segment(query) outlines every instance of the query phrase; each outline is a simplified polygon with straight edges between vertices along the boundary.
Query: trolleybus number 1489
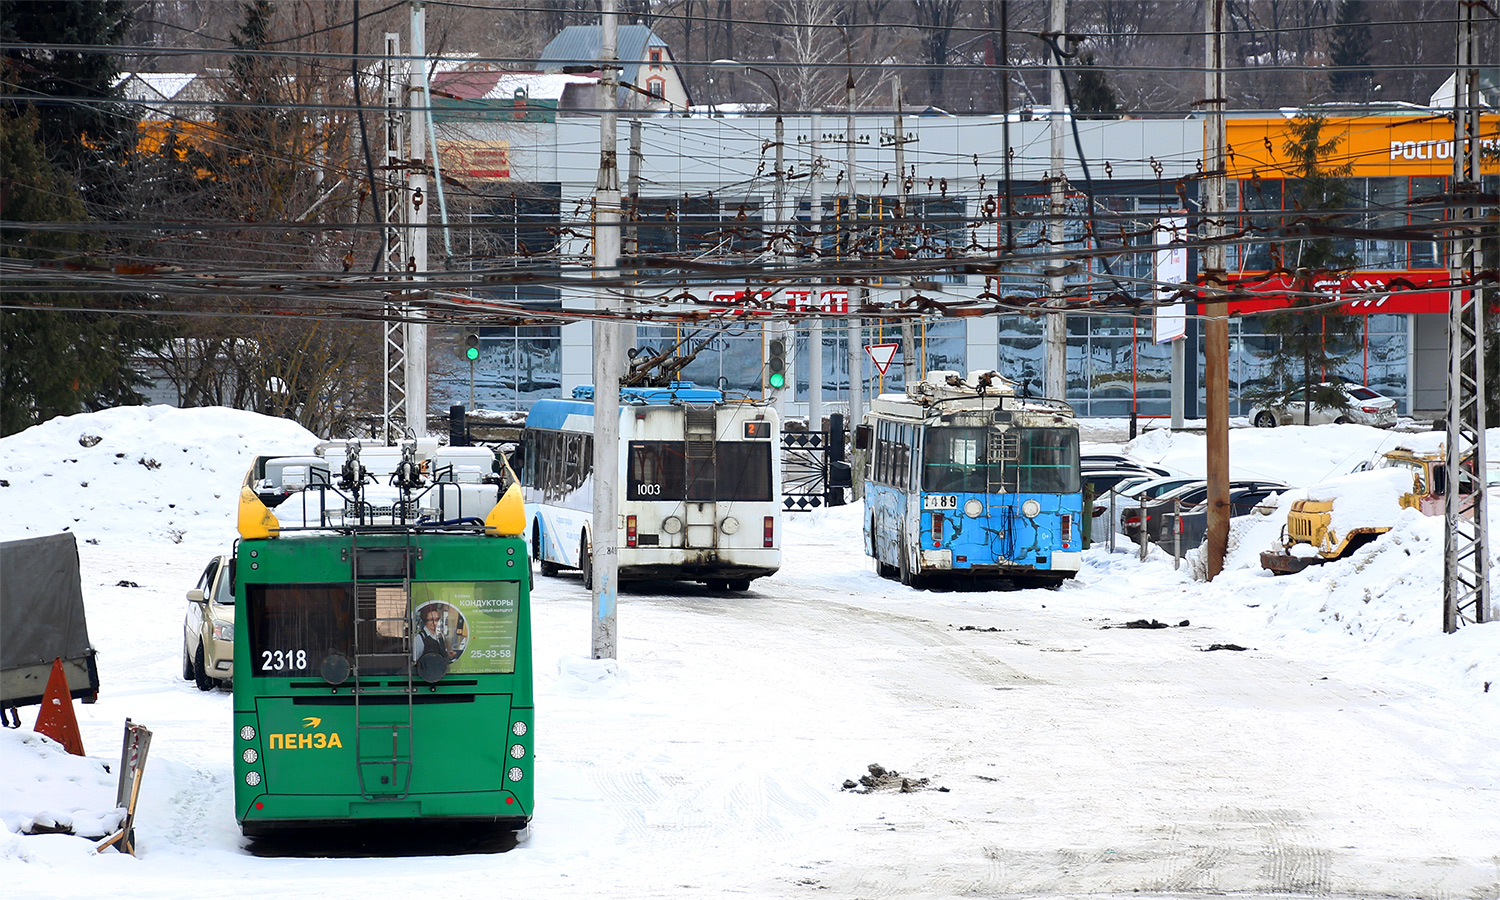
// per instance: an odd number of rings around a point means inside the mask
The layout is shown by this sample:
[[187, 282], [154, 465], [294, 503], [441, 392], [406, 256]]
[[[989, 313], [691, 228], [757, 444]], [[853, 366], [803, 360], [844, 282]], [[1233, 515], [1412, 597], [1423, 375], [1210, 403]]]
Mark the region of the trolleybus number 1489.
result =
[[923, 498], [923, 508], [926, 510], [957, 510], [957, 495], [925, 495]]

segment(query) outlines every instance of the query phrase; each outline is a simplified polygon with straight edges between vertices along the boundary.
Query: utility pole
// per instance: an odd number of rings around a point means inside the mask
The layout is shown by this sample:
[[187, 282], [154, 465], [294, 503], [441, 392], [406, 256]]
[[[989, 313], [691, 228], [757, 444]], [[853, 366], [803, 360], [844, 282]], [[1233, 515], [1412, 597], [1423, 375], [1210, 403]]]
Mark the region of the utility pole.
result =
[[[425, 281], [428, 268], [427, 249], [427, 144], [424, 113], [430, 102], [425, 90], [425, 9], [423, 0], [412, 0], [410, 24], [412, 46], [408, 69], [409, 164], [408, 212], [410, 261], [408, 266], [413, 282]], [[416, 437], [427, 433], [427, 326], [423, 321], [425, 313], [421, 305], [412, 302], [407, 309], [405, 369], [406, 426]]]
[[[899, 74], [893, 76], [892, 83], [895, 115], [894, 120], [894, 138], [900, 211], [903, 220], [909, 217], [904, 148], [906, 141], [902, 111], [901, 79]], [[900, 325], [900, 337], [903, 362], [903, 379], [905, 385], [910, 386], [917, 380], [917, 371], [915, 347], [912, 321], [904, 318]], [[912, 294], [909, 278], [903, 278], [900, 294], [902, 310], [908, 310]], [[898, 220], [897, 240], [904, 240], [907, 236], [907, 229], [903, 221]]]
[[1228, 375], [1228, 334], [1227, 303], [1222, 299], [1226, 284], [1225, 251], [1221, 239], [1226, 230], [1225, 107], [1227, 102], [1224, 73], [1223, 31], [1225, 0], [1208, 0], [1206, 18], [1205, 112], [1207, 117], [1204, 191], [1202, 206], [1205, 245], [1200, 254], [1206, 311], [1205, 326], [1206, 460], [1208, 485], [1205, 546], [1208, 578], [1213, 579], [1222, 570], [1227, 549], [1229, 522]]
[[[786, 211], [785, 130], [779, 87], [774, 78], [768, 75], [775, 91], [777, 110], [774, 128], [775, 154], [775, 164], [773, 194], [773, 215], [775, 219], [773, 230], [772, 252], [777, 266], [784, 266], [787, 258], [787, 243], [784, 232], [789, 226], [790, 217]], [[784, 420], [786, 397], [789, 391], [795, 398], [796, 381], [795, 362], [795, 327], [788, 319], [776, 319], [771, 324], [772, 336], [783, 340], [785, 345], [787, 366], [785, 387], [780, 389], [773, 388], [772, 399], [778, 420]]]
[[[591, 539], [592, 605], [591, 658], [617, 658], [616, 614], [618, 559], [617, 491], [618, 487], [620, 384], [625, 358], [621, 325], [601, 316], [592, 325], [594, 393], [593, 503]], [[618, 67], [617, 60], [617, 0], [601, 0], [600, 168], [595, 193], [594, 245], [594, 277], [612, 277], [618, 269], [620, 243], [620, 189], [617, 162], [616, 112]], [[595, 291], [595, 311], [605, 312], [611, 304], [608, 292]]]
[[[810, 287], [809, 302], [817, 313], [809, 320], [809, 430], [815, 432], [822, 431], [823, 410], [822, 405], [823, 373], [823, 321], [821, 313], [821, 291], [815, 282]], [[810, 118], [810, 160], [808, 169], [809, 177], [810, 225], [812, 252], [809, 258], [816, 263], [822, 240], [821, 161], [821, 115], [814, 111]]]
[[[1065, 234], [1064, 226], [1066, 181], [1064, 174], [1064, 122], [1062, 117], [1066, 104], [1062, 72], [1062, 57], [1057, 51], [1066, 29], [1066, 0], [1051, 0], [1049, 29], [1055, 42], [1050, 77], [1050, 98], [1051, 180], [1048, 235], [1049, 241], [1048, 259], [1054, 273], [1048, 276], [1049, 306], [1060, 309], [1065, 306], [1063, 269]], [[1066, 357], [1067, 347], [1066, 312], [1056, 311], [1044, 315], [1044, 396], [1060, 400], [1066, 399]]]
[[[851, 68], [846, 83], [846, 99], [848, 110], [846, 129], [847, 159], [847, 198], [845, 234], [848, 259], [853, 260], [858, 237], [857, 224], [858, 195], [856, 184], [857, 153], [855, 108], [856, 102], [856, 87]], [[863, 369], [862, 322], [858, 314], [852, 314], [848, 320], [847, 355], [849, 374], [849, 412], [848, 425], [851, 435], [862, 419], [863, 405], [863, 391], [862, 374]], [[856, 313], [861, 304], [856, 300], [862, 300], [865, 292], [848, 279], [851, 313]], [[861, 495], [861, 483], [857, 478], [853, 490], [855, 500]], [[859, 464], [856, 453], [856, 470]]]
[[[1452, 198], [1449, 263], [1450, 282], [1448, 403], [1447, 408], [1445, 527], [1444, 632], [1451, 633], [1463, 626], [1492, 620], [1487, 580], [1488, 566], [1484, 384], [1485, 302], [1475, 276], [1480, 269], [1477, 211], [1480, 176], [1479, 68], [1474, 23], [1476, 4], [1459, 0], [1456, 56]], [[1473, 452], [1472, 465], [1477, 481], [1467, 493], [1460, 489], [1465, 451]], [[1460, 286], [1467, 282], [1472, 286], [1466, 291]]]
[[[405, 101], [402, 80], [404, 76], [398, 63], [401, 53], [399, 33], [385, 33], [384, 38], [384, 55], [381, 66], [383, 115], [382, 120], [382, 173], [380, 195], [375, 201], [381, 204], [382, 220], [382, 249], [381, 270], [394, 281], [406, 277], [408, 230], [401, 226], [410, 207], [405, 198], [405, 183], [400, 173], [405, 169], [403, 120]], [[402, 301], [389, 308], [395, 315], [383, 324], [383, 368], [385, 374], [382, 399], [382, 440], [389, 444], [399, 433], [407, 412], [406, 343], [407, 333], [404, 322], [407, 305]]]

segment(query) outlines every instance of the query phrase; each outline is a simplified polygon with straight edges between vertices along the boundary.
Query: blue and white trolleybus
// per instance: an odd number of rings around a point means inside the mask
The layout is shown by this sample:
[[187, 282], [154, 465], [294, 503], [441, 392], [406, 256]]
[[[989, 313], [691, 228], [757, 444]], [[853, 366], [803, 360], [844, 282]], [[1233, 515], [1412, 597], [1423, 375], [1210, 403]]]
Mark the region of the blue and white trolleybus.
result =
[[933, 576], [1006, 577], [1016, 586], [1054, 586], [1075, 575], [1081, 565], [1083, 508], [1077, 423], [1072, 408], [1062, 401], [1018, 396], [1015, 383], [990, 370], [963, 375], [937, 370], [902, 393], [875, 396], [855, 443], [866, 452], [864, 546], [882, 575], [913, 585]]

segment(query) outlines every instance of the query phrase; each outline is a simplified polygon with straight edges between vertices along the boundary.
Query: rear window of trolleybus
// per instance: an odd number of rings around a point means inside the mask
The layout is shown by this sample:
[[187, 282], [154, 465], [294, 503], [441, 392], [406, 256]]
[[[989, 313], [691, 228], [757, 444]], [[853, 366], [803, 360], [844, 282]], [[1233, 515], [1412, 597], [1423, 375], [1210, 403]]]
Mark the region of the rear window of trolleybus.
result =
[[629, 445], [627, 488], [626, 499], [633, 500], [766, 502], [773, 500], [771, 454], [770, 443], [716, 442], [713, 459], [686, 458], [686, 443], [667, 441], [632, 441]]
[[[400, 584], [361, 584], [359, 638], [362, 674], [402, 674], [424, 652], [440, 652], [449, 658], [449, 674], [511, 674], [514, 670], [517, 637], [520, 584], [506, 581], [413, 582], [409, 599]], [[354, 613], [350, 584], [246, 584], [246, 595], [252, 675], [265, 677], [318, 677], [324, 659], [335, 653], [354, 660]]]
[[928, 492], [954, 493], [1074, 493], [1080, 490], [1078, 435], [1075, 430], [1059, 428], [1013, 428], [1003, 434], [1015, 439], [1015, 459], [1003, 459], [1000, 449], [1001, 431], [979, 427], [950, 427], [927, 429], [923, 469], [923, 489]]

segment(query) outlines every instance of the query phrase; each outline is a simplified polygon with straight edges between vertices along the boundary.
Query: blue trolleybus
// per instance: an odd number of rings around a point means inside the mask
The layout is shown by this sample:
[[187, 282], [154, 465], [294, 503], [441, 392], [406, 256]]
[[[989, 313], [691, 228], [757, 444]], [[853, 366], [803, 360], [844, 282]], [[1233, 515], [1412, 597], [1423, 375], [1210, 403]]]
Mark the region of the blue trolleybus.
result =
[[[781, 469], [779, 420], [773, 406], [746, 402], [727, 402], [721, 392], [676, 382], [664, 387], [626, 387], [621, 389], [618, 497], [618, 580], [695, 580], [719, 589], [746, 590], [753, 579], [773, 574], [780, 566]], [[586, 586], [592, 586], [593, 387], [584, 385], [571, 400], [541, 400], [532, 405], [523, 435], [524, 459], [522, 471], [532, 552], [545, 576], [556, 575], [561, 568], [579, 568]]]
[[877, 395], [856, 437], [856, 446], [866, 451], [864, 536], [866, 553], [875, 559], [879, 573], [913, 586], [932, 576], [1004, 577], [1017, 586], [1054, 586], [1075, 575], [1081, 563], [1083, 510], [1077, 424], [1072, 408], [1060, 401], [1017, 396], [1015, 383], [992, 371], [973, 372], [966, 378], [954, 372], [935, 371], [902, 394]]

